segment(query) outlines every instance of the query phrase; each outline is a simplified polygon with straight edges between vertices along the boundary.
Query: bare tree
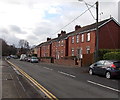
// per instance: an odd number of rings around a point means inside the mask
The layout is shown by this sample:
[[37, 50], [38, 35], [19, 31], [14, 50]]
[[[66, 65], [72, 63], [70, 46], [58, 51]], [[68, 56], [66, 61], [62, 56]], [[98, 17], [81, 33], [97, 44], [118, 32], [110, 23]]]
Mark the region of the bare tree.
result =
[[29, 49], [29, 42], [27, 40], [23, 40], [23, 39], [19, 41], [19, 47], [22, 48]]
[[26, 40], [23, 39], [19, 41], [19, 48], [20, 48], [19, 52], [20, 54], [25, 53], [27, 53], [28, 52], [30, 48], [29, 44], [30, 43]]

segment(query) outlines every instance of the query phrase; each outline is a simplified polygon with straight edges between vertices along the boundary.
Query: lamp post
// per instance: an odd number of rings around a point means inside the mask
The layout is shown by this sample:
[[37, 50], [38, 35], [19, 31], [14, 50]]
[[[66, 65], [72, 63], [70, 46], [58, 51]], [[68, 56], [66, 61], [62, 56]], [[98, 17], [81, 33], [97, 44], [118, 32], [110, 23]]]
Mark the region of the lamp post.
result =
[[[96, 35], [95, 39], [96, 41], [95, 46], [95, 50], [94, 61], [97, 61], [98, 59], [98, 55], [99, 45], [98, 47], [99, 43], [99, 39], [98, 26], [98, 1], [94, 4], [96, 4]], [[82, 1], [80, 2], [84, 1], [85, 3], [86, 4], [92, 7], [93, 6], [87, 3], [83, 0], [79, 0], [77, 1]]]

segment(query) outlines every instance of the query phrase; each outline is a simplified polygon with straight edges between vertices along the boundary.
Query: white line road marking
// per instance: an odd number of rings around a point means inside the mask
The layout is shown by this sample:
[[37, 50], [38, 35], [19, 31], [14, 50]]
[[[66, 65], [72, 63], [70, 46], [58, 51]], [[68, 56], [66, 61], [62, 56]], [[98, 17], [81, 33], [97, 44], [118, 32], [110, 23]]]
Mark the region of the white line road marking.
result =
[[65, 75], [70, 76], [75, 78], [76, 76], [63, 72], [59, 71], [57, 72]]
[[52, 71], [54, 69], [47, 68], [49, 67], [42, 67], [44, 68]]
[[25, 93], [25, 91], [26, 91], [22, 83], [19, 81], [19, 83], [22, 87]]
[[112, 88], [113, 87], [106, 86], [92, 81], [88, 80], [87, 81], [88, 83], [92, 83], [92, 84], [100, 86], [114, 91], [119, 92], [120, 92], [120, 90]]

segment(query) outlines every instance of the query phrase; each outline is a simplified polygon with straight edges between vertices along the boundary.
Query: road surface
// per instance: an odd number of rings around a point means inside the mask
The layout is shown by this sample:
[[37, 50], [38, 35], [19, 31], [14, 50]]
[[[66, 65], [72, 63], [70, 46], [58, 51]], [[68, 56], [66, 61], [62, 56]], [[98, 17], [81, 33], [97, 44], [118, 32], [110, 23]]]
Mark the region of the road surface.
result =
[[17, 66], [34, 79], [45, 88], [53, 94], [58, 98], [96, 98], [120, 98], [120, 94], [119, 96], [120, 90], [120, 79], [107, 79], [101, 76], [92, 75], [92, 76], [87, 73], [87, 71], [81, 71], [81, 68], [68, 68], [57, 65], [59, 66], [57, 66], [53, 64], [45, 64], [40, 62], [38, 63], [32, 63], [23, 61], [19, 61], [19, 59], [10, 59], [9, 61], [13, 63], [13, 64]]

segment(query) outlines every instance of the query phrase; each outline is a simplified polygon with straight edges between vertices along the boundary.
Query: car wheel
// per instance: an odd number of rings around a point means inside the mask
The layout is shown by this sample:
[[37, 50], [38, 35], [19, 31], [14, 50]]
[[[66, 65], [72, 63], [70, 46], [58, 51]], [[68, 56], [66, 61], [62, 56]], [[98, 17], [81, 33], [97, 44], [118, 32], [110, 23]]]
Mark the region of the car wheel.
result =
[[110, 72], [106, 72], [106, 75], [105, 75], [107, 79], [110, 79], [111, 77], [111, 73]]
[[89, 69], [89, 74], [92, 75], [93, 75], [93, 70], [91, 69]]

